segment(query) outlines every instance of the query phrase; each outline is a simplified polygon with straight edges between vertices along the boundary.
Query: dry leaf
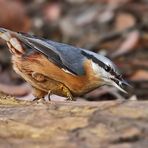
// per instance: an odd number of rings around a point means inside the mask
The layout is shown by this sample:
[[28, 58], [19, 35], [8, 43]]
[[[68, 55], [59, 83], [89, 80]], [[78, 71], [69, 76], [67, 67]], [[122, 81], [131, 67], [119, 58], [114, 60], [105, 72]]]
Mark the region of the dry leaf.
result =
[[139, 80], [137, 81], [144, 80], [148, 80], [148, 71], [144, 70], [138, 70], [130, 79], [135, 81]]
[[27, 32], [30, 28], [30, 19], [27, 17], [26, 12], [24, 5], [20, 2], [13, 1], [7, 0], [1, 0], [0, 3], [0, 26], [3, 27], [17, 31], [22, 31]]
[[137, 46], [135, 45], [137, 45], [140, 38], [140, 36], [139, 31], [136, 30], [131, 32], [127, 35], [127, 37], [124, 42], [120, 45], [119, 49], [112, 54], [111, 57], [114, 57], [115, 59], [115, 57], [123, 55], [128, 53], [129, 52], [130, 52], [136, 48], [133, 48]]
[[122, 31], [131, 27], [135, 25], [136, 24], [136, 20], [134, 16], [129, 13], [119, 13], [116, 18], [115, 23], [115, 30], [118, 31]]

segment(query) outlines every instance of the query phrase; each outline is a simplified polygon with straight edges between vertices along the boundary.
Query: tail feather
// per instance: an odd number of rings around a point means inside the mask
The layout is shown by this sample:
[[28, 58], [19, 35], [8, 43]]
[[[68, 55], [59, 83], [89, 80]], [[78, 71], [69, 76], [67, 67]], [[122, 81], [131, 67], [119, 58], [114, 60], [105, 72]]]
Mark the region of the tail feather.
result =
[[0, 33], [8, 32], [10, 30], [3, 28], [1, 28], [0, 26]]
[[24, 53], [24, 50], [20, 42], [17, 37], [17, 33], [4, 28], [0, 28], [0, 38], [1, 38], [6, 41], [8, 46], [11, 53], [15, 55], [19, 55], [19, 56]]
[[0, 28], [0, 38], [1, 38], [6, 41], [8, 42], [11, 38], [11, 34], [10, 34], [9, 30], [2, 28]]

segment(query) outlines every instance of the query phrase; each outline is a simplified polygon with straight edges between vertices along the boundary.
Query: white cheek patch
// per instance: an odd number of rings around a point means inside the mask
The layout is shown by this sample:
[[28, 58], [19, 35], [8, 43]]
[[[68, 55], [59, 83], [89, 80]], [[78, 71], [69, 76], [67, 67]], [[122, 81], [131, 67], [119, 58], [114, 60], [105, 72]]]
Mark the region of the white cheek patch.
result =
[[94, 72], [97, 73], [98, 71], [98, 65], [92, 61], [92, 67]]
[[104, 84], [109, 85], [115, 86], [117, 88], [121, 91], [125, 93], [128, 93], [113, 81], [110, 79], [115, 77], [112, 75], [108, 72], [107, 72], [101, 67], [92, 61], [92, 66], [94, 73], [95, 71], [96, 76], [102, 77], [101, 78], [104, 80]]
[[97, 64], [92, 61], [92, 65], [93, 71], [94, 71], [96, 75], [101, 76], [103, 77], [101, 78], [105, 77], [109, 77], [109, 73], [108, 73], [101, 67]]

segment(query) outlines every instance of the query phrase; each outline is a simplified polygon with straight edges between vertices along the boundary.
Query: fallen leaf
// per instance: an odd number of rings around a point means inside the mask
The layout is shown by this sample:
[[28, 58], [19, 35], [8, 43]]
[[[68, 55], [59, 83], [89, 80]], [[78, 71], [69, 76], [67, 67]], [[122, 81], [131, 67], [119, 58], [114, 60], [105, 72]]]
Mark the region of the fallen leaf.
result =
[[21, 2], [15, 1], [5, 0], [1, 0], [0, 3], [0, 26], [10, 29], [17, 31], [22, 31], [27, 32], [30, 28], [31, 22], [28, 16], [27, 16], [25, 7]]
[[54, 4], [50, 4], [45, 7], [44, 12], [45, 19], [47, 19], [49, 21], [54, 22], [58, 20], [59, 20], [61, 13], [61, 8], [60, 4], [56, 3], [52, 3]]
[[4, 92], [6, 94], [16, 96], [23, 96], [29, 94], [31, 90], [29, 86], [27, 84], [17, 85], [18, 86], [4, 84], [0, 83], [0, 91]]
[[136, 24], [136, 20], [134, 16], [132, 14], [128, 13], [119, 13], [116, 18], [115, 21], [115, 30], [118, 31], [122, 31], [131, 27], [135, 25]]
[[136, 31], [133, 31], [127, 34], [127, 36], [125, 40], [120, 46], [118, 50], [111, 54], [111, 57], [115, 57], [114, 58], [128, 53], [131, 52], [131, 51], [136, 49], [137, 48], [133, 48], [138, 44], [139, 38], [140, 40], [140, 35], [139, 31], [135, 30]]
[[144, 70], [138, 70], [130, 79], [135, 81], [139, 80], [137, 81], [144, 80], [148, 80], [148, 71]]

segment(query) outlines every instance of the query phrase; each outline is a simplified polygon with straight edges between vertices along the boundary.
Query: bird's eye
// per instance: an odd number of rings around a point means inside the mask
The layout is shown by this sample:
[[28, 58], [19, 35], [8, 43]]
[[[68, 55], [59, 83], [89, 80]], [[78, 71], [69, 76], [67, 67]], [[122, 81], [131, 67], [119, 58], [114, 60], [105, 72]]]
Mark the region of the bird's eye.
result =
[[111, 70], [111, 67], [107, 66], [105, 66], [105, 70], [108, 72], [112, 71]]

